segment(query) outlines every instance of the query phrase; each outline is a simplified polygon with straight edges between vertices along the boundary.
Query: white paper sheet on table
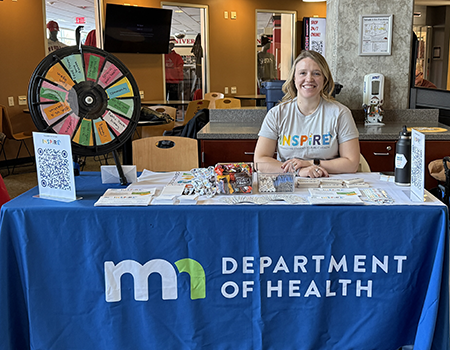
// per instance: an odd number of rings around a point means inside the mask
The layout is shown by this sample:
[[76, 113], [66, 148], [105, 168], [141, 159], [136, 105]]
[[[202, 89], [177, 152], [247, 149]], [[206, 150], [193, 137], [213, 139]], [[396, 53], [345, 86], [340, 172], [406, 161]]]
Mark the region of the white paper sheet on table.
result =
[[141, 190], [135, 189], [131, 190], [127, 189], [108, 189], [99, 199], [93, 206], [148, 206], [150, 203], [155, 193], [155, 189], [151, 190]]

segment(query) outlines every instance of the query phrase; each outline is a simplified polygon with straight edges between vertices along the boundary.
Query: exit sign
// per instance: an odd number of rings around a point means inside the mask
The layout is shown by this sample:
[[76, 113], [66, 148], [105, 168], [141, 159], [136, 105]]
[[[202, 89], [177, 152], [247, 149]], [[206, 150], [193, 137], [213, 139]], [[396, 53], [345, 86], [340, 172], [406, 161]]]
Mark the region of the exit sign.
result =
[[76, 24], [85, 24], [85, 17], [76, 17]]

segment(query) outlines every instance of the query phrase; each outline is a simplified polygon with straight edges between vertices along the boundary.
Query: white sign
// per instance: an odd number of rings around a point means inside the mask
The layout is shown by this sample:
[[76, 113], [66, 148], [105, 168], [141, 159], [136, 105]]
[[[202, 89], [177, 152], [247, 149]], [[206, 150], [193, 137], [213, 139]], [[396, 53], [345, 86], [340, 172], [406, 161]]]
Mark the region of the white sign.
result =
[[362, 15], [360, 18], [360, 32], [359, 55], [391, 55], [392, 33], [393, 15]]
[[39, 197], [63, 201], [72, 201], [76, 200], [76, 196], [74, 176], [74, 171], [70, 136], [61, 134], [43, 133], [33, 132], [33, 139], [37, 171], [39, 192]]
[[325, 47], [326, 25], [326, 18], [316, 18], [312, 17], [308, 18], [309, 24], [306, 29], [307, 33], [305, 33], [305, 49], [315, 51], [319, 53], [323, 56], [325, 56]]
[[425, 174], [425, 134], [419, 132], [412, 128], [411, 141], [411, 192], [410, 196], [411, 200], [420, 201], [424, 201]]

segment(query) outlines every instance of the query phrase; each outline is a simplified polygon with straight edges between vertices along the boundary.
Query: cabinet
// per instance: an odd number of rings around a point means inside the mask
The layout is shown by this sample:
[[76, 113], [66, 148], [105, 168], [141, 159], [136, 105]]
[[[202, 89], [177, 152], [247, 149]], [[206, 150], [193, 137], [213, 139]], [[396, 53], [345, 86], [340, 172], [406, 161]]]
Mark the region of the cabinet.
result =
[[394, 171], [395, 153], [395, 141], [360, 141], [360, 151], [369, 164], [372, 172], [390, 172]]
[[201, 140], [201, 167], [213, 166], [218, 163], [223, 162], [253, 162], [253, 157], [257, 139], [251, 139], [227, 140], [220, 139], [222, 140]]

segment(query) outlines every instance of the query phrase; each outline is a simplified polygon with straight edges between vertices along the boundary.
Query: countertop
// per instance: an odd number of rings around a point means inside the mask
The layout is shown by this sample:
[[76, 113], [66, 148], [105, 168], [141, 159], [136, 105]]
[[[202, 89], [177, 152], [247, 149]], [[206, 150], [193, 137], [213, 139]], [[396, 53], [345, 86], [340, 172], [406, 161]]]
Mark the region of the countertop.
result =
[[[425, 110], [395, 110], [387, 111], [383, 121], [386, 124], [382, 126], [364, 126], [363, 114], [358, 111], [352, 111], [356, 123], [358, 128], [360, 140], [379, 141], [392, 141], [398, 139], [399, 133], [404, 125], [411, 127], [441, 128], [446, 130], [441, 132], [424, 132], [426, 140], [450, 140], [450, 126], [438, 122], [439, 116], [439, 110], [423, 109]], [[261, 113], [261, 109], [255, 109], [253, 117], [250, 110], [246, 108], [245, 115], [237, 109], [224, 112], [217, 110], [210, 110], [210, 122], [197, 134], [197, 138], [210, 140], [215, 139], [257, 139], [261, 124], [266, 113]]]

